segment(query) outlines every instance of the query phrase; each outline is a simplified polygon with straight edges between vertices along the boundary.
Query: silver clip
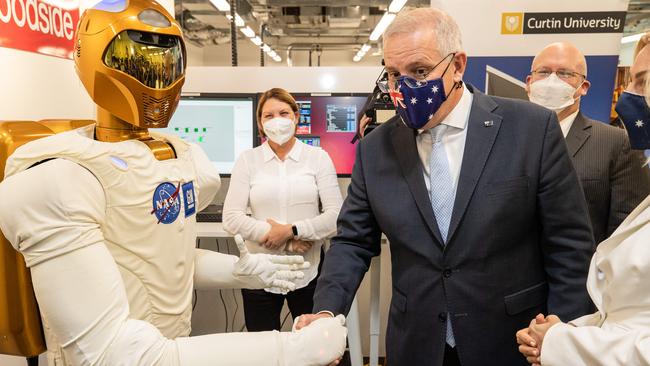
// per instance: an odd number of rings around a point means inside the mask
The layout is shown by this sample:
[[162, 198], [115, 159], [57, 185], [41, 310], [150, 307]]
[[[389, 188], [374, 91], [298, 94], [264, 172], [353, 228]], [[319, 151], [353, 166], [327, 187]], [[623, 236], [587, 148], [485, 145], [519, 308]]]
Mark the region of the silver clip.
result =
[[484, 126], [485, 127], [489, 127], [493, 126], [494, 122], [491, 120], [487, 120], [489, 121], [485, 121], [483, 122]]

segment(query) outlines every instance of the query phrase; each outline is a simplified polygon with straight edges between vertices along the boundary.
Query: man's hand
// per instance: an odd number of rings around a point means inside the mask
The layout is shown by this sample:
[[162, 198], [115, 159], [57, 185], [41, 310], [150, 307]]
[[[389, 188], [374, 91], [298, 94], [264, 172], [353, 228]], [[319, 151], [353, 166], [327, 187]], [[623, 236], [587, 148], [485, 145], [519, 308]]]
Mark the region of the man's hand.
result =
[[311, 242], [301, 240], [297, 239], [291, 239], [288, 243], [286, 247], [286, 251], [300, 254], [304, 254], [305, 253], [312, 247], [313, 243]]
[[261, 245], [268, 249], [274, 250], [279, 248], [287, 242], [288, 240], [293, 238], [293, 232], [291, 224], [282, 224], [278, 223], [272, 219], [267, 219], [267, 221], [271, 226], [270, 230], [266, 233], [262, 240]]
[[540, 366], [541, 358], [541, 352], [543, 340], [546, 333], [550, 327], [560, 322], [560, 319], [554, 315], [550, 315], [545, 318], [542, 314], [538, 314], [535, 319], [531, 320], [529, 327], [519, 330], [516, 335], [517, 341], [519, 345], [519, 351], [526, 359], [530, 363], [534, 366]]
[[345, 351], [346, 343], [347, 330], [344, 325], [346, 320], [342, 314], [334, 318], [330, 317], [314, 320], [310, 326], [299, 330], [294, 329], [291, 333], [282, 333], [282, 338], [284, 354], [284, 365], [291, 366], [313, 366], [336, 365]]
[[370, 124], [372, 121], [372, 119], [364, 114], [360, 121], [359, 132], [360, 136], [363, 137], [365, 136], [365, 130], [369, 123]]
[[244, 242], [243, 238], [239, 235], [235, 235], [235, 241], [240, 252], [240, 259], [234, 264], [233, 275], [243, 281], [248, 289], [271, 289], [278, 290], [284, 294], [295, 289], [295, 285], [294, 281], [304, 277], [302, 270], [309, 268], [310, 262], [305, 262], [303, 256], [285, 256], [265, 254], [250, 254]]
[[299, 316], [295, 321], [293, 326], [294, 330], [299, 330], [307, 326], [313, 322], [319, 319], [324, 318], [332, 318], [332, 314], [325, 312], [315, 314], [304, 314]]

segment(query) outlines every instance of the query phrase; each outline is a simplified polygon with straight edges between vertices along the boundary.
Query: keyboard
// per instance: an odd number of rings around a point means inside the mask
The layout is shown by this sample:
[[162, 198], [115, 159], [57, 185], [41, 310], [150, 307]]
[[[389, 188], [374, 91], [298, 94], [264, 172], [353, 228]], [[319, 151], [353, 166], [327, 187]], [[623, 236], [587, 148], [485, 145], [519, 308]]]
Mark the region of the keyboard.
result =
[[220, 213], [205, 213], [199, 212], [196, 217], [196, 221], [199, 222], [222, 222], [222, 214]]
[[196, 222], [222, 222], [222, 217], [223, 205], [219, 205], [211, 204], [203, 210], [197, 213], [196, 218]]

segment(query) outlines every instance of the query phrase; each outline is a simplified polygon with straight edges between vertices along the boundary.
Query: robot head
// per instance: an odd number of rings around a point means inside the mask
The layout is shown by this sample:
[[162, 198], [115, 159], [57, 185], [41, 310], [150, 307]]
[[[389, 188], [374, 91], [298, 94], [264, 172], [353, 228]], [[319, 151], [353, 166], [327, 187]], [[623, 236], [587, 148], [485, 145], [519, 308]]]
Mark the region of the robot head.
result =
[[185, 78], [186, 54], [181, 28], [160, 4], [152, 0], [103, 0], [94, 7], [85, 11], [80, 20], [76, 35], [74, 60], [76, 70], [84, 86], [96, 104], [118, 118], [138, 127], [149, 128], [161, 128], [166, 127], [177, 105]]

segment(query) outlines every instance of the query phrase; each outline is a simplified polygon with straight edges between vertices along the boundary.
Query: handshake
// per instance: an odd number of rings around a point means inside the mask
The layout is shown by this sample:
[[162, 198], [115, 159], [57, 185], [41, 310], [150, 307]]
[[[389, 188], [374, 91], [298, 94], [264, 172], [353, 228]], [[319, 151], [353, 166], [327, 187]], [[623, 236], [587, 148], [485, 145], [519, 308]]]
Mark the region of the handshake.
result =
[[[279, 364], [283, 366], [330, 366], [337, 365], [345, 350], [347, 333], [345, 326], [345, 318], [342, 314], [335, 317], [331, 314], [309, 314], [296, 317], [292, 332], [272, 332], [279, 337], [280, 345]], [[283, 293], [295, 290], [295, 280], [304, 277], [302, 270], [309, 268], [310, 262], [305, 262], [303, 256], [288, 256], [264, 254], [250, 254], [241, 235], [235, 235], [235, 241], [240, 252], [239, 260], [234, 264], [233, 275], [244, 284], [246, 288], [261, 288], [278, 290]]]
[[328, 315], [315, 317], [315, 315], [303, 315], [296, 319], [292, 332], [280, 332], [280, 336], [282, 347], [282, 353], [280, 365], [285, 366], [333, 366], [338, 364], [345, 350], [346, 344], [347, 329], [344, 326], [345, 322], [345, 318], [342, 314], [335, 317]]

